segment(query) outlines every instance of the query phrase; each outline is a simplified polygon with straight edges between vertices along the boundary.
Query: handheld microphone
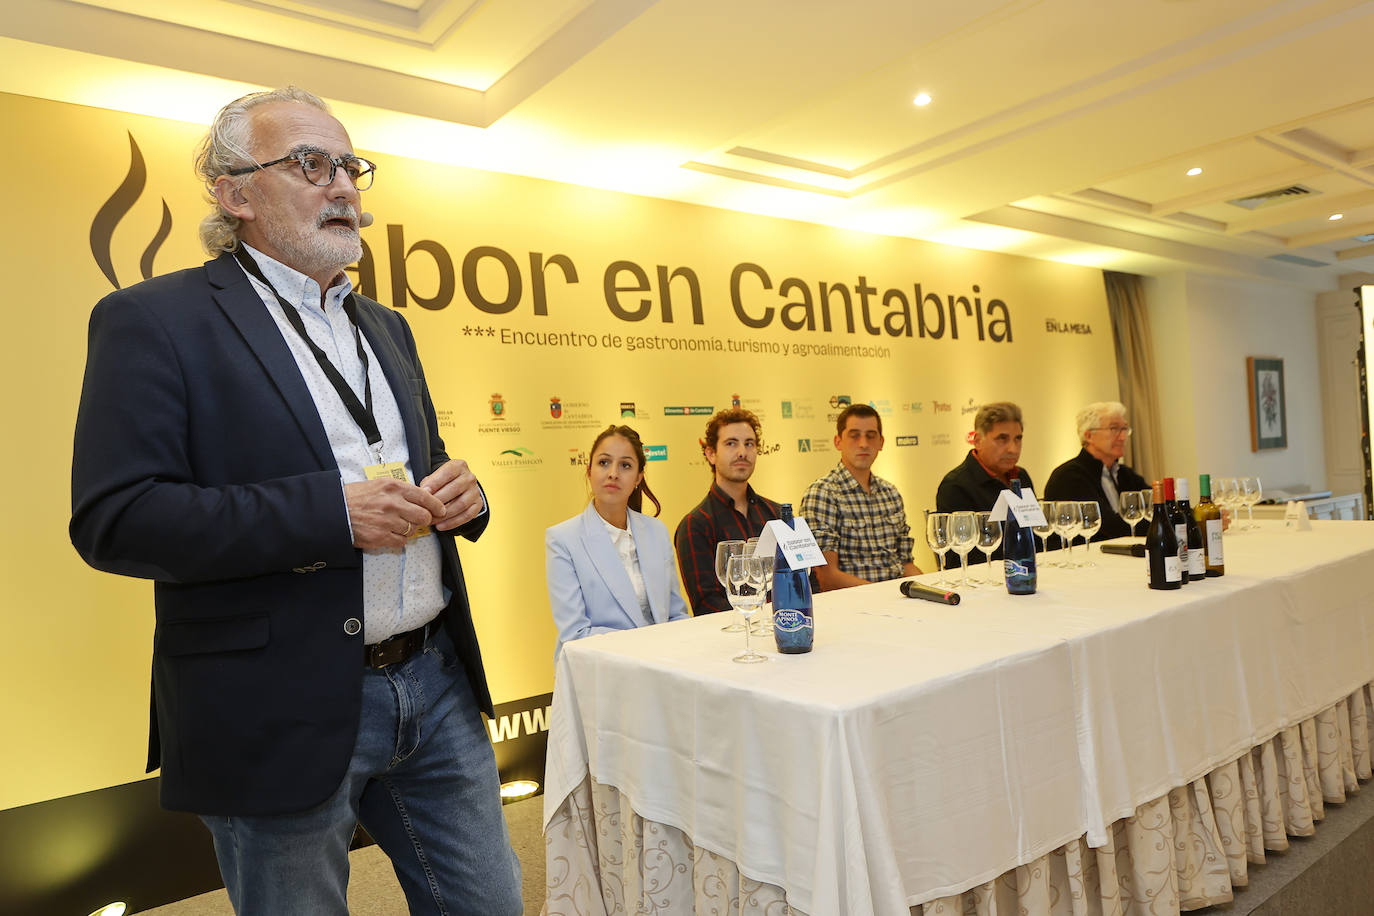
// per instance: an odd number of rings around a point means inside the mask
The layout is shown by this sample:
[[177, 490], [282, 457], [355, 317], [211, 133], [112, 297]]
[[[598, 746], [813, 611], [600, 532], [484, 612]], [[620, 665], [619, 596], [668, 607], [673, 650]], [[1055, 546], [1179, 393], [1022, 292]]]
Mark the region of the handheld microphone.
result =
[[1098, 545], [1102, 553], [1136, 557], [1145, 557], [1147, 553], [1145, 545], [1141, 543], [1115, 543], [1103, 542]]
[[952, 606], [960, 603], [960, 595], [955, 592], [938, 589], [913, 581], [903, 581], [900, 586], [901, 593], [908, 598], [916, 598]]
[[358, 221], [359, 228], [366, 228], [373, 224], [374, 220], [373, 214], [365, 211], [360, 213]]

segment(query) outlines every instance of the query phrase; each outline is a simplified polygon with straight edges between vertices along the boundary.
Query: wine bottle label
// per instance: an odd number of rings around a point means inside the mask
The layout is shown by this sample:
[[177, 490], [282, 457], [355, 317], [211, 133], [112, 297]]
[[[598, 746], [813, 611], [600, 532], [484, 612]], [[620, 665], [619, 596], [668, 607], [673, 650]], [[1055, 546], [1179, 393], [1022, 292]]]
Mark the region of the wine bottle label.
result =
[[774, 611], [773, 624], [776, 629], [785, 632], [796, 632], [813, 628], [813, 621], [809, 616], [798, 610], [785, 608]]
[[1218, 519], [1207, 519], [1205, 525], [1207, 560], [1208, 565], [1216, 566], [1224, 564], [1223, 543], [1223, 522]]
[[1182, 565], [1178, 557], [1166, 556], [1164, 562], [1165, 579], [1169, 582], [1181, 582], [1182, 578]]
[[1029, 576], [1032, 571], [1029, 565], [1024, 563], [1018, 562], [1009, 558], [1004, 560], [1004, 567], [1005, 575], [1009, 577], [1014, 576]]
[[1188, 555], [1188, 560], [1189, 572], [1191, 576], [1204, 576], [1206, 571], [1206, 565], [1203, 551], [1198, 549], [1190, 549]]

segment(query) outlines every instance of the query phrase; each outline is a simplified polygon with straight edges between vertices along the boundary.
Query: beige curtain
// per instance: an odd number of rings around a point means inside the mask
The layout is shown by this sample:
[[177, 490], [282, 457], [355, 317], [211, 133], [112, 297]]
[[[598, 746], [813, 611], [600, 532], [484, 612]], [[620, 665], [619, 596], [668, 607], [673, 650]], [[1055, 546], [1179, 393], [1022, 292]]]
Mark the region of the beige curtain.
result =
[[1154, 480], [1163, 468], [1162, 440], [1159, 423], [1158, 399], [1155, 383], [1153, 351], [1141, 276], [1104, 270], [1104, 279], [1115, 348], [1120, 399], [1127, 409], [1133, 431], [1126, 462], [1147, 480]]

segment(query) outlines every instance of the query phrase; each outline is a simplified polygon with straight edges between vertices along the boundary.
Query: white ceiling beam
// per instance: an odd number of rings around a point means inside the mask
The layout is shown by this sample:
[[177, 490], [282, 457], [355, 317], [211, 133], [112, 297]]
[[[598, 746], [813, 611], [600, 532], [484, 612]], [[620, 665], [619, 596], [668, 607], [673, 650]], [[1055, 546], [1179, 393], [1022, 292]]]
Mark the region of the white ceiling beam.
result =
[[1278, 134], [1265, 132], [1256, 135], [1256, 139], [1274, 148], [1316, 164], [1326, 166], [1331, 170], [1364, 184], [1374, 186], [1374, 176], [1351, 164], [1351, 152], [1305, 129]]
[[1291, 250], [1348, 239], [1365, 234], [1374, 233], [1374, 221], [1367, 222], [1298, 235], [1286, 239], [1286, 247]]
[[1344, 261], [1374, 255], [1374, 244], [1370, 244], [1342, 250], [1337, 253], [1337, 260]]
[[1151, 236], [1059, 215], [1008, 205], [965, 217], [967, 221], [991, 224], [1038, 234], [1053, 238], [1059, 238], [1144, 254], [1168, 260], [1181, 265], [1244, 275], [1260, 275], [1287, 282], [1311, 284], [1313, 275], [1304, 269], [1276, 262], [1267, 257], [1257, 257]]
[[1366, 168], [1374, 165], [1374, 148], [1368, 148], [1364, 149], [1350, 152], [1350, 166], [1357, 168]]

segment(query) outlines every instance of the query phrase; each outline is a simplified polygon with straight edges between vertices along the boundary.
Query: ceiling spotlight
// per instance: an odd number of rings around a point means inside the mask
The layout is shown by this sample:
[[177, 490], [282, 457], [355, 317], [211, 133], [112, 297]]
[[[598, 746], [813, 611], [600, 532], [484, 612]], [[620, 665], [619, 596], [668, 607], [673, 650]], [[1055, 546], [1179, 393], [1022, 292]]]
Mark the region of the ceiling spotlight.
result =
[[913, 104], [919, 107], [923, 107], [929, 104], [932, 100], [930, 95], [925, 92], [920, 92], [913, 100]]
[[1334, 213], [1328, 217], [1328, 221], [1337, 221], [1343, 218], [1343, 213]]
[[1187, 176], [1194, 176], [1198, 175], [1202, 173], [1202, 169], [1199, 167], [1193, 167], [1188, 169], [1186, 173]]
[[123, 902], [113, 902], [91, 913], [90, 916], [124, 916], [128, 906]]

